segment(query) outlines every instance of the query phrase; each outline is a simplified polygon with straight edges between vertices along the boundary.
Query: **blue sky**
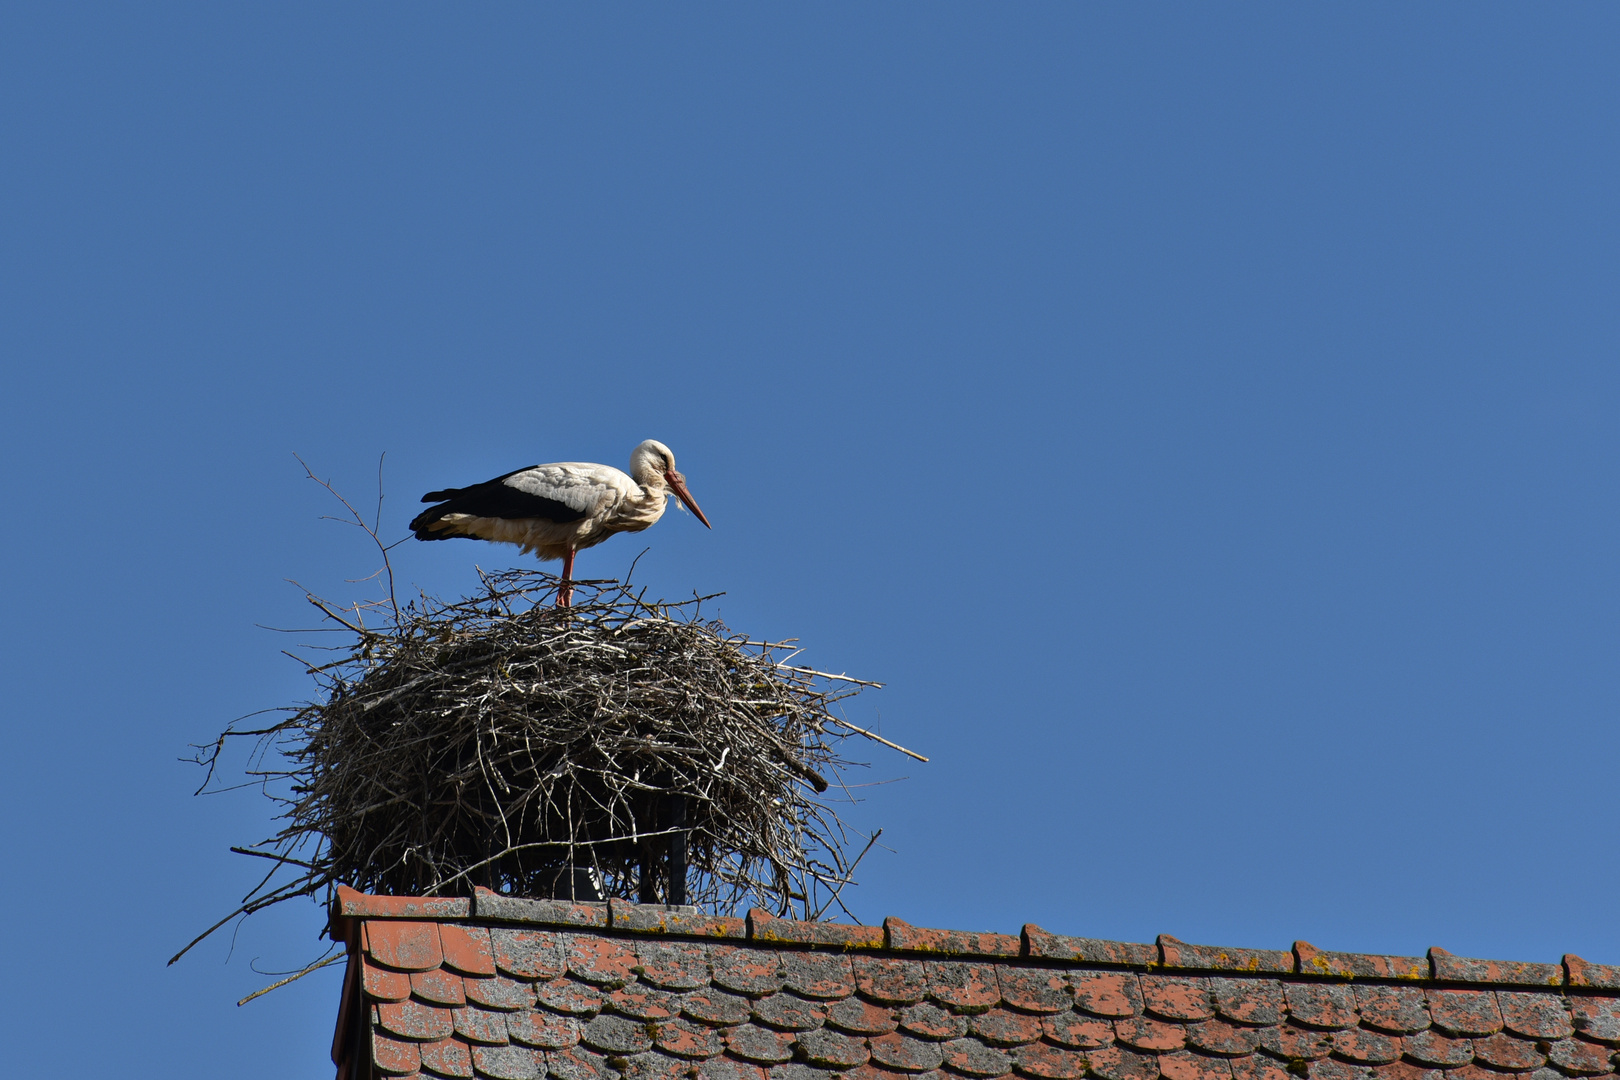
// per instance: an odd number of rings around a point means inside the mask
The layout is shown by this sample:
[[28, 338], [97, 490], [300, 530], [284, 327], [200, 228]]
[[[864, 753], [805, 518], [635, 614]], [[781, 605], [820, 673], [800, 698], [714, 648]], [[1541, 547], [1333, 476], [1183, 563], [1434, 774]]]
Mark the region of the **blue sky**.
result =
[[[331, 970], [239, 1009], [234, 1001], [312, 954], [319, 912], [288, 906], [164, 969], [164, 959], [253, 884], [255, 867], [225, 849], [265, 834], [268, 807], [250, 793], [199, 801], [185, 750], [240, 714], [301, 700], [311, 686], [266, 626], [310, 623], [296, 580], [341, 599], [375, 566], [362, 538], [318, 519], [332, 508], [292, 456], [366, 500], [386, 451], [384, 533], [400, 537], [419, 493], [554, 459], [624, 463], [641, 438], [669, 443], [715, 530], [682, 514], [583, 554], [581, 575], [636, 574], [660, 594], [724, 591], [720, 615], [748, 633], [803, 639], [808, 662], [888, 682], [851, 713], [934, 760], [875, 756], [857, 822], [886, 832], [850, 900], [863, 919], [1014, 932], [1024, 922], [1087, 936], [1375, 951], [1619, 962], [1617, 825], [1617, 249], [1617, 10], [1595, 5], [143, 5], [35, 5], [0, 10], [0, 438], [12, 509], [4, 538], [4, 914], [10, 970], [0, 1002], [28, 1034], [6, 1056], [18, 1076], [81, 1061], [136, 1075], [324, 1076], [338, 985]], [[410, 542], [395, 551], [403, 581], [452, 595], [516, 550]]]

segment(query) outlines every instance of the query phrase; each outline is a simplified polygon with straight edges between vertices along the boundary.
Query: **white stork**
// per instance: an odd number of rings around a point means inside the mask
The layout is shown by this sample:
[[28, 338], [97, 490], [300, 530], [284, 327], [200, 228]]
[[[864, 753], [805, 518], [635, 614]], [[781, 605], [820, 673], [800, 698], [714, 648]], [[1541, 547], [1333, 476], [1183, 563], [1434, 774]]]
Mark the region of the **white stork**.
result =
[[574, 462], [543, 464], [519, 470], [473, 486], [430, 492], [421, 501], [439, 504], [419, 514], [409, 525], [418, 540], [442, 540], [457, 536], [514, 544], [544, 560], [563, 559], [557, 605], [570, 605], [573, 563], [576, 551], [598, 544], [616, 533], [642, 531], [662, 518], [671, 491], [708, 527], [713, 528], [687, 489], [684, 476], [676, 470], [672, 452], [657, 440], [646, 440], [631, 454], [629, 474], [605, 465]]

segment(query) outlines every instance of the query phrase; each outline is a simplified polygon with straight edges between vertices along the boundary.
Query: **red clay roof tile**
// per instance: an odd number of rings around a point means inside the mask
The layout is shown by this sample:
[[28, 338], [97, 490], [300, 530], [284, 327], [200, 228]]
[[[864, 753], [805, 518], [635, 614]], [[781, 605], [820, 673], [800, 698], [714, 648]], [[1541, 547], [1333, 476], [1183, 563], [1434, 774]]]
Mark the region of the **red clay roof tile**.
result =
[[1186, 1029], [1188, 1045], [1207, 1054], [1228, 1057], [1246, 1056], [1258, 1049], [1258, 1033], [1255, 1028], [1235, 1026], [1222, 1020], [1210, 1020], [1188, 1025]]
[[942, 1049], [946, 1064], [953, 1070], [964, 1075], [985, 1080], [1005, 1075], [1012, 1070], [1012, 1060], [1007, 1054], [987, 1046], [976, 1039], [964, 1038], [943, 1044]]
[[716, 985], [740, 994], [761, 995], [774, 992], [782, 988], [785, 978], [782, 968], [782, 957], [775, 952], [763, 952], [741, 947], [713, 946], [708, 950], [713, 978]]
[[653, 1051], [618, 1059], [618, 1074], [625, 1080], [688, 1080], [695, 1069], [696, 1062], [671, 1056]]
[[1403, 1048], [1405, 1056], [1418, 1063], [1441, 1068], [1447, 1068], [1465, 1065], [1473, 1060], [1473, 1049], [1471, 1040], [1450, 1038], [1429, 1029], [1403, 1038]]
[[1182, 1025], [1150, 1019], [1145, 1016], [1115, 1020], [1113, 1025], [1116, 1041], [1137, 1050], [1163, 1051], [1179, 1049], [1186, 1044], [1186, 1030]]
[[1229, 1080], [1232, 1074], [1229, 1062], [1222, 1058], [1211, 1058], [1188, 1052], [1180, 1052], [1162, 1056], [1159, 1061], [1161, 1073], [1167, 1080]]
[[936, 1041], [942, 1041], [960, 1037], [966, 1033], [968, 1025], [967, 1018], [955, 1015], [930, 1002], [920, 1002], [899, 1010], [898, 1027], [906, 1034]]
[[1025, 1075], [1046, 1080], [1077, 1080], [1084, 1075], [1090, 1064], [1086, 1057], [1042, 1043], [1036, 1043], [1018, 1047], [1010, 1053], [1016, 1071]]
[[491, 1044], [505, 1044], [508, 1040], [508, 1027], [506, 1021], [506, 1014], [473, 1006], [468, 1006], [454, 1010], [452, 1018], [455, 1033], [468, 1042]]
[[504, 1010], [515, 1010], [529, 1008], [536, 1002], [535, 989], [528, 983], [497, 975], [489, 978], [464, 978], [463, 983], [468, 1000], [491, 1009]]
[[1295, 967], [1293, 953], [1279, 950], [1260, 950], [1194, 945], [1182, 941], [1169, 935], [1159, 935], [1158, 942], [1161, 954], [1161, 962], [1165, 967], [1237, 971], [1293, 972]]
[[1569, 999], [1572, 1013], [1572, 1023], [1578, 1033], [1584, 1038], [1620, 1046], [1620, 999], [1601, 997], [1587, 997], [1571, 995]]
[[1430, 1022], [1423, 993], [1419, 988], [1408, 986], [1385, 986], [1357, 984], [1353, 988], [1362, 1022], [1370, 1027], [1393, 1034], [1406, 1034], [1427, 1028]]
[[692, 911], [656, 905], [638, 905], [616, 898], [608, 900], [609, 925], [615, 930], [663, 936], [685, 936], [709, 939], [745, 939], [747, 935], [747, 921], [740, 917], [707, 915]]
[[796, 993], [809, 998], [830, 999], [846, 997], [855, 991], [854, 975], [849, 956], [840, 954], [806, 952], [802, 953], [785, 953], [781, 959], [784, 985]]
[[870, 1055], [874, 1062], [895, 1070], [909, 1072], [923, 1072], [937, 1069], [943, 1062], [943, 1053], [939, 1041], [920, 1038], [898, 1031], [869, 1039]]
[[1498, 991], [1496, 995], [1505, 1028], [1513, 1033], [1535, 1039], [1556, 1040], [1572, 1034], [1573, 1028], [1567, 1005], [1561, 995], [1546, 992]]
[[1295, 983], [1287, 986], [1285, 992], [1290, 1017], [1297, 1023], [1308, 1027], [1335, 1030], [1356, 1025], [1358, 1018], [1353, 991], [1349, 985], [1322, 983]]
[[566, 951], [568, 972], [572, 976], [594, 985], [621, 986], [635, 979], [634, 969], [638, 966], [638, 959], [631, 943], [619, 939], [582, 935], [569, 935]]
[[[812, 1065], [839, 1070], [851, 1068], [864, 1064], [871, 1055], [866, 1039], [846, 1035], [827, 1029], [820, 1029], [802, 1034], [796, 1042], [798, 1053]], [[900, 1038], [895, 1033], [872, 1040], [874, 1044], [882, 1040]]]
[[545, 1060], [539, 1052], [516, 1045], [497, 1046], [474, 1046], [471, 1053], [475, 1067], [479, 1073], [497, 1080], [536, 1080], [545, 1075]]
[[1394, 1062], [1402, 1057], [1401, 1039], [1364, 1029], [1351, 1029], [1337, 1033], [1332, 1036], [1333, 1053], [1344, 1059], [1360, 1064], [1379, 1065]]
[[927, 995], [927, 981], [923, 962], [918, 960], [856, 955], [852, 959], [856, 988], [865, 997], [878, 1003], [890, 1005], [907, 1005], [922, 1001]]
[[1075, 1005], [1084, 1011], [1100, 1017], [1116, 1018], [1137, 1015], [1143, 1011], [1144, 1005], [1142, 990], [1136, 975], [1132, 973], [1104, 972], [1100, 973], [1075, 973], [1071, 976]]
[[765, 1080], [766, 1074], [764, 1070], [756, 1066], [728, 1059], [718, 1058], [704, 1062], [698, 1066], [698, 1080]]
[[1064, 1010], [1072, 1005], [1073, 997], [1064, 972], [1047, 969], [998, 966], [996, 972], [1002, 1001], [1016, 1009], [1039, 1013], [1052, 1013]]
[[[830, 1004], [826, 1014], [826, 1024], [847, 1034], [868, 1035], [881, 1035], [896, 1030], [898, 1021], [895, 1009], [873, 1004], [852, 996]], [[965, 1019], [962, 1024], [965, 1031]]]
[[1546, 1060], [1545, 1055], [1536, 1050], [1533, 1042], [1515, 1037], [1505, 1032], [1501, 1032], [1474, 1041], [1475, 1060], [1498, 1069], [1512, 1071], [1528, 1071], [1544, 1064]]
[[648, 1029], [655, 1026], [624, 1017], [610, 1014], [601, 1014], [586, 1023], [581, 1032], [580, 1041], [591, 1049], [614, 1054], [633, 1054], [649, 1049], [653, 1043], [652, 1032]]
[[422, 1067], [443, 1076], [461, 1078], [474, 1076], [470, 1047], [452, 1037], [434, 1042], [421, 1044], [419, 1050]]
[[[1297, 1080], [1297, 1078], [1278, 1063], [1260, 1055], [1255, 1055], [1247, 1058], [1235, 1059], [1230, 1063], [1234, 1080]], [[1390, 1080], [1410, 1080], [1401, 1076]]]
[[[1326, 953], [1300, 941], [1290, 952], [1194, 947], [1166, 935], [1153, 947], [1061, 937], [1028, 925], [1020, 937], [920, 929], [893, 918], [880, 929], [756, 917], [726, 922], [680, 909], [525, 900], [479, 891], [472, 902], [364, 897], [350, 890], [334, 904], [335, 925], [351, 950], [345, 1009], [371, 1022], [362, 1045], [380, 1074], [583, 1080], [995, 1080], [1015, 1074], [1032, 1080], [1384, 1080], [1616, 1080], [1612, 1058], [1620, 1039], [1620, 972], [1568, 956], [1559, 966], [1466, 960], [1437, 949], [1426, 959]], [[345, 1027], [334, 1044], [336, 1059], [350, 1054]]]
[[604, 1057], [581, 1046], [576, 1046], [565, 1050], [547, 1053], [545, 1064], [551, 1075], [563, 1080], [603, 1080], [607, 1075]]
[[688, 990], [708, 986], [710, 978], [707, 954], [700, 943], [643, 941], [636, 944], [635, 953], [639, 963], [635, 972], [640, 979], [662, 989], [671, 990]]
[[1424, 957], [1390, 956], [1320, 951], [1308, 942], [1296, 941], [1293, 948], [1298, 973], [1350, 978], [1361, 977], [1403, 979], [1424, 979], [1430, 976], [1430, 962]]
[[605, 903], [575, 903], [567, 901], [507, 897], [482, 887], [476, 887], [472, 901], [472, 917], [495, 922], [525, 922], [547, 925], [604, 928], [608, 925], [608, 909]]
[[970, 1019], [969, 1028], [972, 1034], [992, 1046], [1013, 1046], [1035, 1041], [1042, 1036], [1041, 1018], [1014, 1012], [999, 1007], [986, 1013], [975, 1015]]
[[565, 970], [566, 962], [558, 935], [545, 931], [497, 927], [489, 930], [494, 964], [498, 970], [520, 978], [531, 979], [553, 979]]
[[373, 1032], [371, 1039], [373, 1062], [378, 1070], [387, 1073], [402, 1075], [416, 1072], [421, 1067], [419, 1049], [415, 1043], [392, 1038], [380, 1032]]
[[1555, 1065], [1566, 1072], [1578, 1075], [1600, 1075], [1612, 1071], [1611, 1051], [1608, 1047], [1597, 1045], [1577, 1039], [1570, 1038], [1553, 1042], [1548, 1049], [1548, 1059]]
[[443, 1005], [461, 1005], [466, 1003], [466, 996], [461, 977], [442, 967], [428, 971], [412, 973], [409, 977], [412, 995], [426, 1002]]
[[1445, 1074], [1438, 1070], [1427, 1068], [1404, 1061], [1398, 1061], [1385, 1065], [1375, 1067], [1372, 1074], [1375, 1080], [1441, 1080]]
[[681, 1000], [684, 1015], [701, 1022], [717, 1026], [730, 1026], [746, 1022], [750, 1015], [750, 1002], [747, 998], [716, 989], [709, 989], [684, 996]]
[[411, 920], [369, 920], [363, 924], [363, 946], [373, 959], [383, 966], [406, 971], [423, 971], [439, 967], [443, 960], [437, 923]]
[[1572, 986], [1584, 986], [1620, 989], [1620, 967], [1596, 964], [1592, 964], [1573, 954], [1566, 954], [1563, 958], [1563, 965], [1566, 971], [1568, 984]]
[[723, 1035], [713, 1029], [703, 1025], [696, 1025], [684, 1020], [677, 1019], [657, 1024], [654, 1041], [659, 1049], [674, 1056], [690, 1059], [706, 1059], [724, 1051]]
[[1115, 1046], [1108, 1046], [1088, 1053], [1089, 1070], [1103, 1080], [1156, 1080], [1160, 1073], [1157, 1054], [1141, 1054]]
[[1311, 1062], [1307, 1074], [1313, 1080], [1370, 1080], [1372, 1067], [1352, 1064], [1329, 1058]]
[[1260, 1047], [1273, 1056], [1286, 1061], [1300, 1060], [1305, 1061], [1326, 1057], [1332, 1050], [1332, 1040], [1328, 1033], [1296, 1027], [1292, 1023], [1262, 1028], [1259, 1035]]
[[1149, 1012], [1168, 1019], [1182, 1021], [1197, 1021], [1214, 1017], [1214, 1005], [1209, 981], [1205, 978], [1195, 977], [1144, 975], [1140, 981], [1144, 1009]]
[[1035, 958], [1130, 966], [1150, 966], [1160, 963], [1159, 945], [1117, 942], [1052, 934], [1033, 924], [1025, 924], [1021, 933], [1025, 954]]
[[678, 995], [636, 983], [604, 994], [604, 1007], [609, 1010], [639, 1020], [662, 1020], [674, 1018], [680, 1012], [680, 999]]
[[961, 955], [1000, 956], [1017, 957], [1021, 952], [1021, 941], [1019, 937], [994, 933], [976, 933], [918, 928], [896, 918], [891, 917], [884, 920], [885, 946], [892, 950], [938, 952]]
[[789, 1031], [805, 1031], [821, 1027], [826, 1018], [826, 1005], [803, 999], [794, 994], [783, 992], [759, 1000], [754, 1004], [753, 1013], [755, 1019], [771, 1027]]
[[1046, 1038], [1058, 1044], [1076, 1049], [1089, 1050], [1108, 1044], [1113, 1038], [1113, 1027], [1109, 1022], [1073, 1012], [1044, 1016], [1041, 1021], [1041, 1030]]
[[384, 1030], [394, 1035], [413, 1040], [436, 1040], [450, 1036], [453, 1031], [451, 1010], [412, 1000], [401, 1002], [382, 1002], [375, 1006], [374, 1019]]
[[773, 1064], [790, 1060], [793, 1055], [793, 1037], [788, 1034], [754, 1026], [745, 1025], [728, 1031], [724, 1037], [728, 1050], [733, 1054], [747, 1061], [764, 1064]]
[[833, 923], [797, 921], [777, 918], [762, 909], [755, 908], [748, 912], [747, 921], [749, 938], [756, 941], [801, 944], [819, 944], [849, 947], [883, 947], [884, 931], [882, 927], [863, 926]]
[[593, 988], [569, 979], [557, 979], [536, 984], [533, 989], [540, 1005], [560, 1013], [574, 1015], [589, 1015], [600, 1011], [604, 1003], [602, 995]]
[[379, 967], [369, 961], [364, 963], [362, 979], [365, 993], [374, 1001], [403, 1001], [412, 993], [409, 973], [390, 971]]
[[969, 1013], [985, 1011], [1000, 1002], [1000, 992], [993, 967], [986, 964], [955, 961], [931, 961], [924, 963], [931, 998], [936, 1001], [958, 1012]]
[[341, 917], [429, 919], [465, 919], [471, 915], [471, 902], [465, 898], [443, 897], [400, 897], [365, 894], [345, 885], [338, 885], [334, 915]]
[[1494, 994], [1489, 991], [1467, 990], [1434, 990], [1429, 993], [1430, 1014], [1435, 1026], [1450, 1034], [1471, 1036], [1491, 1034], [1501, 1029], [1502, 1023]]
[[1481, 960], [1454, 956], [1442, 948], [1434, 947], [1429, 950], [1433, 976], [1436, 980], [1531, 985], [1562, 985], [1565, 977], [1562, 965], [1504, 961]]
[[1282, 984], [1276, 979], [1254, 978], [1210, 978], [1209, 985], [1211, 999], [1218, 1015], [1246, 1025], [1267, 1026], [1281, 1022], [1285, 1007], [1285, 997]]
[[581, 1025], [576, 1018], [555, 1015], [534, 1010], [526, 1010], [505, 1015], [505, 1026], [510, 1039], [528, 1046], [550, 1050], [561, 1050], [577, 1045], [580, 1040]]
[[450, 922], [442, 922], [439, 927], [441, 944], [445, 965], [464, 974], [487, 976], [495, 974], [496, 970], [491, 944], [490, 931], [486, 928], [468, 926]]

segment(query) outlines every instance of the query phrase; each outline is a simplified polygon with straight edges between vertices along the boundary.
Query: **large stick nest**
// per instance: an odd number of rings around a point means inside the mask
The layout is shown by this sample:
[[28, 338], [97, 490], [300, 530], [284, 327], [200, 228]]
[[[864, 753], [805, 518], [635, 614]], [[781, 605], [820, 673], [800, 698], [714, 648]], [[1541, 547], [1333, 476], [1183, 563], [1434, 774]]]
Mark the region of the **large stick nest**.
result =
[[475, 884], [518, 895], [552, 895], [571, 867], [590, 868], [607, 896], [668, 897], [669, 882], [642, 878], [660, 872], [671, 828], [670, 795], [685, 796], [689, 901], [720, 912], [755, 905], [803, 918], [816, 918], [834, 902], [850, 874], [849, 834], [818, 790], [845, 765], [835, 747], [853, 728], [835, 709], [840, 701], [872, 684], [791, 665], [792, 643], [754, 642], [701, 615], [702, 597], [682, 604], [653, 603], [619, 583], [576, 583], [574, 607], [548, 607], [557, 579], [536, 571], [485, 575], [480, 595], [451, 603], [428, 597], [381, 613], [321, 607], [346, 639], [324, 663], [305, 660], [321, 691], [281, 723], [252, 731], [229, 730], [200, 756], [212, 772], [232, 735], [259, 739], [253, 774], [282, 806], [280, 831], [255, 847], [237, 850], [275, 860], [271, 873], [233, 916], [345, 883], [367, 891], [403, 895], [466, 895]]

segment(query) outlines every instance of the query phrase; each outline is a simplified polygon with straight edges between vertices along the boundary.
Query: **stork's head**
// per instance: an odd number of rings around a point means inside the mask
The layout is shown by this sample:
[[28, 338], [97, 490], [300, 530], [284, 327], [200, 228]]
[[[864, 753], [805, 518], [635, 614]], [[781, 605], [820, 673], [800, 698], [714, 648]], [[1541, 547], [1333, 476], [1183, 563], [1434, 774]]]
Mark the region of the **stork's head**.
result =
[[656, 440], [649, 439], [640, 444], [633, 452], [630, 463], [630, 473], [637, 483], [650, 488], [666, 486], [676, 494], [681, 500], [706, 527], [712, 527], [686, 487], [684, 476], [676, 470], [674, 456], [667, 446]]

